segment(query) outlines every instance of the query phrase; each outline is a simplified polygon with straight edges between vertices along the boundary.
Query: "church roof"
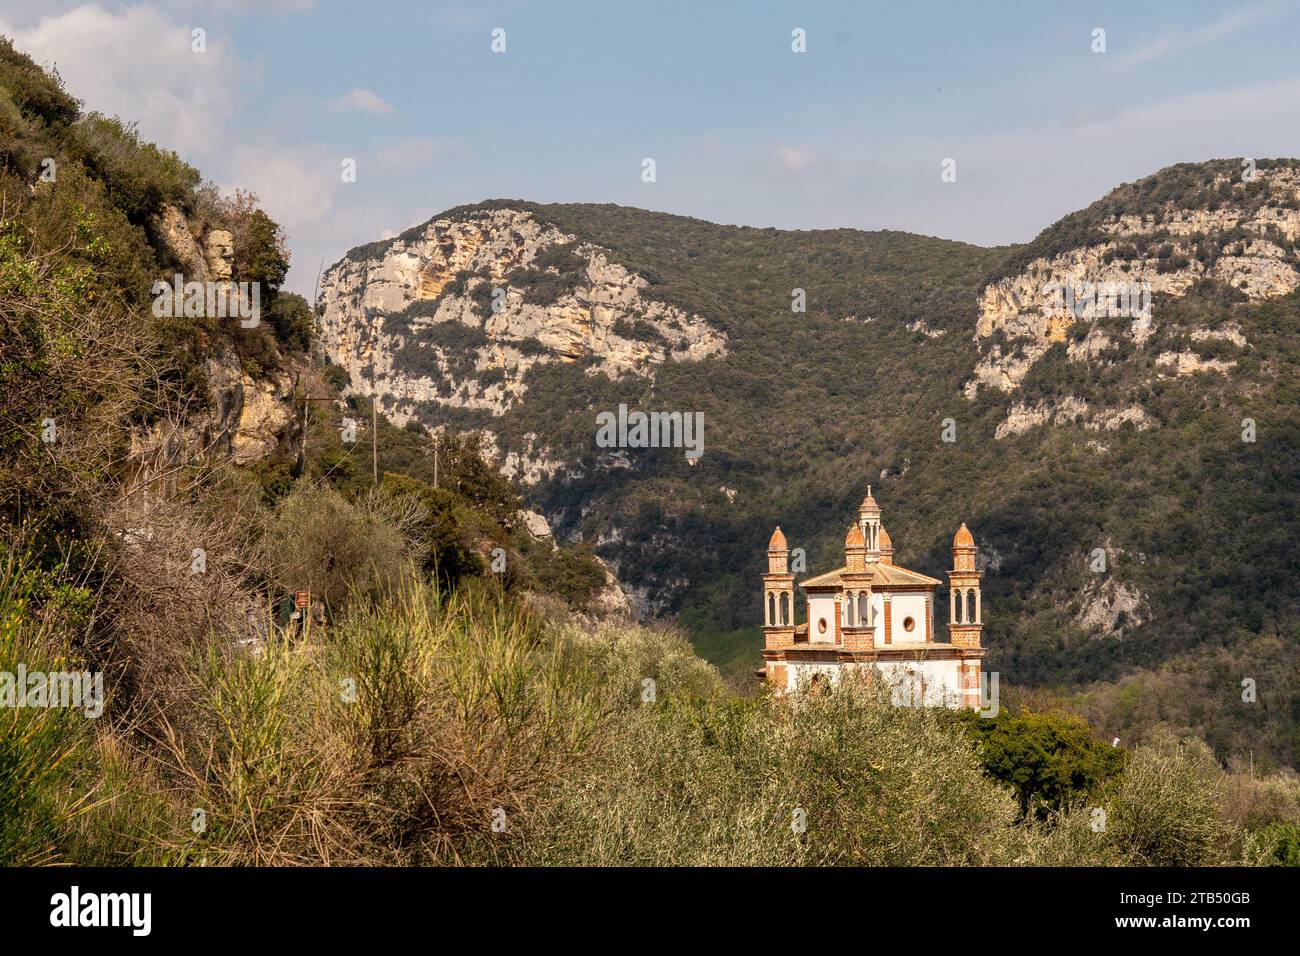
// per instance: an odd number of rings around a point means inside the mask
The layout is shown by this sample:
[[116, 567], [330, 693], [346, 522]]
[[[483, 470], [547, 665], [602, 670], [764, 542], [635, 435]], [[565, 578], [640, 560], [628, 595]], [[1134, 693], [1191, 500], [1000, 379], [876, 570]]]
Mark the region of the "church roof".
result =
[[[872, 586], [921, 587], [934, 587], [941, 584], [940, 580], [894, 565], [881, 563], [870, 565], [873, 575]], [[805, 589], [812, 587], [838, 587], [847, 568], [842, 567], [799, 583]]]
[[974, 543], [973, 537], [963, 521], [953, 540], [953, 548], [974, 548]]
[[788, 550], [787, 540], [778, 525], [769, 541], [768, 550]]

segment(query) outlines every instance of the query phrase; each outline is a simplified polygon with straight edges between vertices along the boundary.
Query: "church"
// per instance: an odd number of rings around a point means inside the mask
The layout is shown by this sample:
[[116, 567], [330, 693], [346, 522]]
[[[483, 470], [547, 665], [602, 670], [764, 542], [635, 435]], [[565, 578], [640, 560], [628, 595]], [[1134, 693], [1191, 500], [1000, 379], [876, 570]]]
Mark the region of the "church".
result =
[[891, 689], [894, 704], [980, 708], [982, 658], [980, 583], [982, 573], [976, 570], [974, 538], [963, 522], [952, 543], [953, 566], [949, 573], [949, 642], [936, 641], [934, 618], [936, 591], [942, 581], [894, 564], [892, 542], [881, 520], [881, 512], [869, 486], [855, 522], [850, 526], [844, 544], [844, 566], [799, 583], [806, 595], [807, 621], [795, 624], [795, 578], [789, 569], [790, 550], [779, 526], [767, 546], [768, 570], [764, 576], [764, 668], [758, 673], [779, 694], [838, 680], [847, 672], [864, 671], [872, 679], [883, 679]]

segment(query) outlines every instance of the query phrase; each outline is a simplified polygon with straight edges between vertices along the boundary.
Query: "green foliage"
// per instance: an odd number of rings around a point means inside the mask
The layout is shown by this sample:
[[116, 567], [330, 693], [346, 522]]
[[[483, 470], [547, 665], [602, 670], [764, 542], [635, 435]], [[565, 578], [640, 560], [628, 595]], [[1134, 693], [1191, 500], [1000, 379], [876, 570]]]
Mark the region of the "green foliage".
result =
[[386, 472], [383, 481], [384, 490], [392, 494], [412, 496], [419, 500], [423, 513], [419, 516], [418, 535], [428, 548], [422, 570], [434, 576], [443, 586], [450, 587], [469, 577], [485, 573], [484, 563], [474, 551], [470, 531], [464, 523], [469, 512], [464, 501], [454, 492], [444, 487], [436, 488], [409, 475]]
[[92, 112], [77, 124], [67, 146], [70, 155], [81, 163], [104, 184], [107, 196], [134, 225], [143, 225], [167, 203], [186, 205], [201, 181], [198, 172], [172, 152], [141, 141], [136, 126]]
[[307, 353], [310, 349], [314, 332], [314, 324], [310, 306], [303, 297], [294, 293], [279, 292], [275, 297], [263, 320], [268, 321], [278, 341], [291, 351], [302, 353]]
[[[147, 779], [101, 731], [103, 718], [89, 718], [81, 707], [14, 707], [15, 698], [0, 706], [0, 865], [51, 865], [70, 855], [88, 866], [147, 862], [142, 845], [157, 828], [162, 800], [146, 792]], [[20, 664], [28, 673], [91, 672], [97, 670], [73, 648], [89, 633], [90, 591], [70, 579], [67, 568], [44, 570], [29, 557], [0, 545], [0, 674], [12, 682], [11, 693], [24, 694], [28, 688], [17, 685], [16, 677]]]
[[19, 109], [45, 125], [57, 128], [69, 125], [77, 119], [79, 112], [79, 102], [64, 91], [62, 82], [56, 72], [46, 72], [34, 63], [31, 58], [15, 49], [7, 37], [0, 36], [0, 89], [4, 90], [6, 98]]
[[1269, 825], [1259, 834], [1260, 841], [1272, 862], [1279, 866], [1300, 867], [1300, 824], [1287, 822], [1277, 822]]
[[380, 595], [392, 591], [425, 556], [412, 544], [420, 539], [403, 533], [410, 530], [382, 498], [373, 497], [352, 503], [328, 486], [295, 488], [277, 507], [268, 524], [263, 542], [273, 575], [282, 593], [307, 588], [330, 609], [342, 608], [349, 600]]
[[584, 543], [556, 548], [549, 542], [529, 542], [524, 550], [525, 569], [529, 573], [526, 586], [560, 597], [573, 609], [588, 610], [596, 594], [606, 586], [606, 572], [591, 548]]
[[259, 282], [272, 289], [278, 289], [283, 282], [289, 268], [289, 257], [282, 228], [260, 209], [254, 209], [249, 214], [248, 221], [242, 230], [236, 233], [234, 256], [234, 275], [241, 281]]
[[1065, 714], [1024, 712], [1016, 716], [1003, 710], [994, 718], [985, 718], [975, 711], [962, 711], [955, 716], [978, 744], [979, 757], [986, 771], [994, 778], [1009, 786], [1016, 795], [1022, 816], [1033, 816], [1043, 821], [1067, 805], [1097, 792], [1104, 783], [1123, 770], [1127, 752], [1097, 739], [1088, 724], [1081, 718]]

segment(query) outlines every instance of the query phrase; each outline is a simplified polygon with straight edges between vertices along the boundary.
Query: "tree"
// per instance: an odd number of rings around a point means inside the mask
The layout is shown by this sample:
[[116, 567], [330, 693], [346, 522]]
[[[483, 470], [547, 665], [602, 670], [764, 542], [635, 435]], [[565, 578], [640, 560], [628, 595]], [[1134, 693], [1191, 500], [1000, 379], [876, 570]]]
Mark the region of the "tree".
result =
[[1023, 817], [1033, 813], [1042, 820], [1076, 797], [1086, 796], [1125, 768], [1127, 752], [1097, 739], [1086, 721], [1079, 717], [1067, 714], [1026, 712], [1016, 716], [1004, 711], [995, 718], [983, 718], [971, 710], [960, 715], [979, 744], [979, 752], [987, 773], [1014, 789]]

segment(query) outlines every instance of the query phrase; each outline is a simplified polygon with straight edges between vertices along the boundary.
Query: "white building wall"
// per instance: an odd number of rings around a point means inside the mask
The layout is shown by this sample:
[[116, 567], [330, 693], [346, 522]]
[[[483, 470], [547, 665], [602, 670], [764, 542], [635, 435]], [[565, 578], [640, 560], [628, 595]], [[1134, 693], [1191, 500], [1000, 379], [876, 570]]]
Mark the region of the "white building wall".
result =
[[[896, 706], [916, 706], [957, 708], [963, 706], [963, 696], [960, 685], [960, 660], [936, 660], [929, 661], [879, 662], [873, 665], [878, 679], [890, 690], [892, 703]], [[815, 675], [832, 686], [838, 684], [844, 671], [855, 669], [857, 665], [816, 662], [789, 662], [786, 667], [786, 692], [807, 690]]]
[[823, 680], [833, 685], [838, 684], [844, 670], [843, 666], [836, 663], [823, 663], [808, 662], [804, 663], [791, 663], [787, 665], [787, 691], [806, 690], [816, 674]]
[[[833, 595], [815, 595], [809, 595], [808, 603], [809, 641], [815, 643], [834, 643], [836, 607]], [[819, 633], [818, 622], [824, 619], [826, 623], [826, 633]]]
[[962, 707], [963, 695], [960, 683], [960, 660], [934, 660], [929, 661], [881, 662], [874, 665], [884, 684], [891, 688], [891, 699], [895, 706], [937, 706]]
[[[893, 644], [913, 642], [924, 642], [926, 635], [926, 592], [897, 592], [892, 595], [892, 616], [891, 639]], [[912, 632], [907, 632], [904, 628], [904, 620], [910, 616], [915, 622]], [[879, 641], [883, 645], [883, 624]]]

